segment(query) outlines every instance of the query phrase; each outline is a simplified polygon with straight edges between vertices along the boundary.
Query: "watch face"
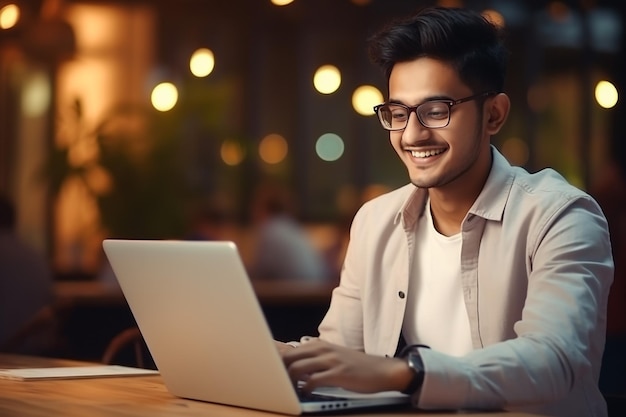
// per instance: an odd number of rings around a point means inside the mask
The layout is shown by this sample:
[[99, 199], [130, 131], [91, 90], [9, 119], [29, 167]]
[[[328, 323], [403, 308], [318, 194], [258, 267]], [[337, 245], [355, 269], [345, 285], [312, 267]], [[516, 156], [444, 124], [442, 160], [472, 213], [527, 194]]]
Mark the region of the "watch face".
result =
[[414, 373], [413, 378], [407, 388], [403, 392], [410, 395], [416, 392], [422, 385], [424, 377], [424, 369], [422, 360], [419, 352], [415, 351], [411, 351], [407, 356], [407, 363], [409, 367]]
[[417, 352], [411, 352], [408, 356], [407, 360], [410, 367], [416, 372], [423, 373], [424, 371], [423, 362], [421, 358], [421, 355]]

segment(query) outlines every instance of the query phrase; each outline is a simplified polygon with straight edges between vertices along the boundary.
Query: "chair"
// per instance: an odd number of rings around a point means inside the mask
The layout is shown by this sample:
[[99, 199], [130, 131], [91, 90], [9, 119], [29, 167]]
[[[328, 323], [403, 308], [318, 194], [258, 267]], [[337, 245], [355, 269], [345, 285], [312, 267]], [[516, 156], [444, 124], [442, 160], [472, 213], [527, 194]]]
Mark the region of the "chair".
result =
[[101, 362], [105, 364], [117, 364], [140, 367], [141, 368], [155, 368], [142, 335], [138, 327], [134, 326], [122, 331], [113, 337], [106, 347], [102, 357]]
[[59, 332], [60, 324], [62, 320], [62, 308], [54, 304], [50, 304], [43, 307], [10, 338], [0, 345], [0, 352], [30, 354], [43, 354], [47, 352], [54, 352], [62, 344]]

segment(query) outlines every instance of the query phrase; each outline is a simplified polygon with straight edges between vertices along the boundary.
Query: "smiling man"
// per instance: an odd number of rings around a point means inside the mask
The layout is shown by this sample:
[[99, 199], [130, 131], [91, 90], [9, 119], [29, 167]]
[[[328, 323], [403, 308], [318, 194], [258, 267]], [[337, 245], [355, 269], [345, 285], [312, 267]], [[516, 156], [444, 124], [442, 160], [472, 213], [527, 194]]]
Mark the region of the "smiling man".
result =
[[507, 55], [499, 29], [475, 12], [462, 9], [431, 8], [387, 27], [371, 38], [371, 56], [388, 77], [389, 100], [374, 108], [409, 176], [410, 184], [365, 203], [355, 217], [339, 286], [334, 290], [330, 308], [319, 328], [320, 337], [294, 347], [278, 344], [293, 381], [304, 381], [304, 389], [331, 385], [364, 392], [399, 390], [410, 394], [415, 407], [429, 409], [509, 409], [559, 416], [606, 416], [606, 405], [597, 386], [605, 337], [607, 296], [613, 277], [613, 264], [606, 221], [597, 203], [587, 194], [568, 184], [559, 174], [549, 168], [534, 174], [510, 165], [490, 142], [506, 121], [511, 101], [503, 91]]

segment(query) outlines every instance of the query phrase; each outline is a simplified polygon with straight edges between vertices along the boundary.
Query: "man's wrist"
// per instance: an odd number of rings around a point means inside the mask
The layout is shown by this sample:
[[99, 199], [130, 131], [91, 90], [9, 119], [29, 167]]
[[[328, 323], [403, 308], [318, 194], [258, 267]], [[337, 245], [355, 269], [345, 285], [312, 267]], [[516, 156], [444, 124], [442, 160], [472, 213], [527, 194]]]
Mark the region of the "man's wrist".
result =
[[406, 394], [411, 395], [418, 391], [422, 386], [425, 374], [424, 369], [423, 362], [420, 355], [419, 351], [416, 349], [408, 352], [406, 356], [406, 362], [409, 368], [412, 372], [412, 377], [409, 383], [406, 387], [402, 392]]

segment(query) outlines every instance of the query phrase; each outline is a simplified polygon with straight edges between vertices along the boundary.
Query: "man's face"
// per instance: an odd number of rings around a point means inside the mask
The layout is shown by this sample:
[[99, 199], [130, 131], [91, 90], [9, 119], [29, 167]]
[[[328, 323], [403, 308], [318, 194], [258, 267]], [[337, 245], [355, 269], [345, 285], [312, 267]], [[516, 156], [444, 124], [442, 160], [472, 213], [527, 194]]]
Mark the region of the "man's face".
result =
[[[450, 122], [446, 127], [434, 129], [426, 128], [420, 124], [415, 113], [411, 113], [405, 130], [390, 132], [390, 141], [407, 168], [411, 182], [419, 187], [439, 189], [481, 185], [491, 162], [489, 144], [489, 136], [483, 126], [485, 118], [481, 110], [482, 102], [473, 100], [453, 106], [450, 113]], [[462, 82], [453, 68], [444, 62], [428, 58], [419, 58], [412, 61], [397, 63], [392, 70], [389, 81], [389, 101], [397, 102], [409, 106], [415, 106], [432, 99], [458, 100], [480, 92], [474, 92]]]

